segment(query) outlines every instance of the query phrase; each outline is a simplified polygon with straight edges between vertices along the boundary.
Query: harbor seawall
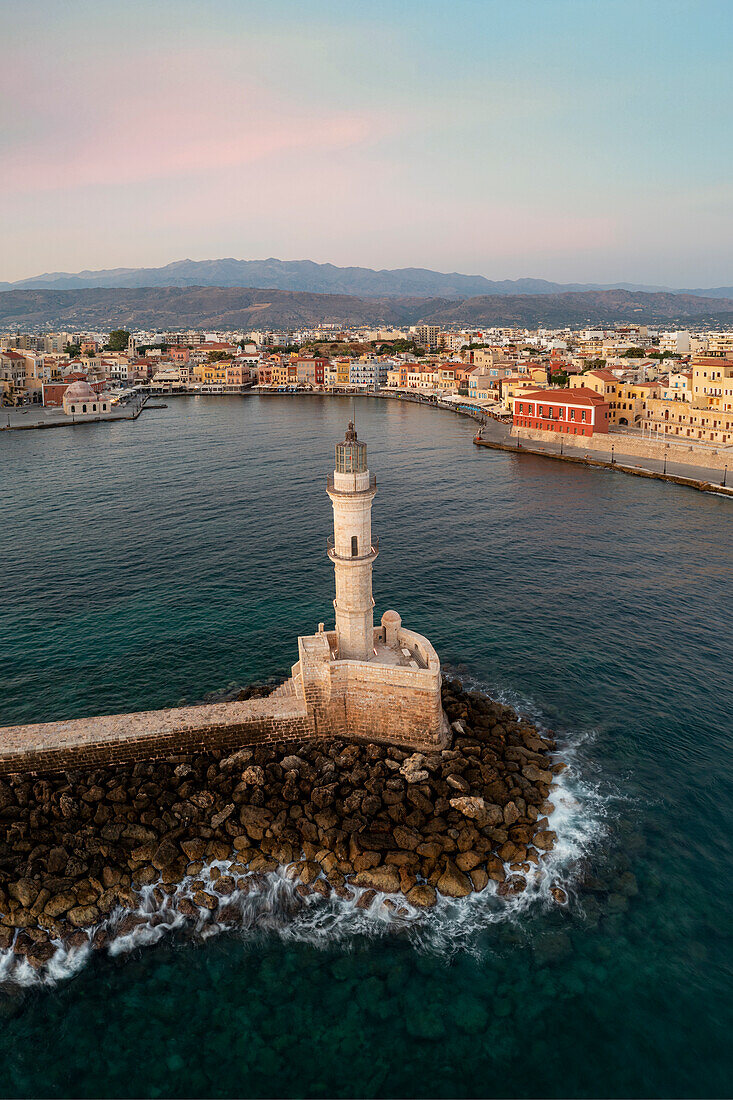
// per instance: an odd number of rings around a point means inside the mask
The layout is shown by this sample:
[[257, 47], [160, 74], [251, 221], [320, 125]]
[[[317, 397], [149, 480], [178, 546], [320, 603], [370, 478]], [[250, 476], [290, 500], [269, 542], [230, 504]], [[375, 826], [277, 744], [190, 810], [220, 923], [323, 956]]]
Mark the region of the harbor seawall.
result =
[[72, 720], [5, 727], [0, 729], [0, 774], [41, 773], [135, 762], [215, 750], [231, 750], [249, 745], [302, 740], [316, 736], [316, 722], [297, 698], [275, 698], [271, 697], [145, 712], [90, 717]]
[[[441, 666], [428, 640], [411, 631], [399, 630], [399, 640], [422, 654], [424, 668], [393, 667], [377, 662], [331, 661], [331, 648], [336, 635], [323, 633], [299, 638], [299, 662], [293, 666], [293, 675], [268, 696], [244, 700], [5, 727], [0, 729], [0, 774], [38, 774], [170, 758], [186, 754], [236, 750], [250, 746], [303, 742], [316, 739], [340, 739], [388, 744], [414, 751], [434, 751], [444, 745], [448, 731], [441, 703]], [[384, 641], [384, 628], [374, 628], [375, 642]]]
[[616, 433], [601, 433], [581, 438], [532, 428], [514, 427], [511, 431], [512, 438], [520, 440], [557, 443], [561, 440], [565, 448], [581, 454], [592, 452], [599, 458], [610, 457], [614, 449], [629, 455], [660, 460], [666, 459], [671, 462], [722, 470], [726, 467], [733, 468], [733, 448], [694, 445], [695, 441], [686, 441], [679, 437], [661, 438], [657, 440], [640, 439]]

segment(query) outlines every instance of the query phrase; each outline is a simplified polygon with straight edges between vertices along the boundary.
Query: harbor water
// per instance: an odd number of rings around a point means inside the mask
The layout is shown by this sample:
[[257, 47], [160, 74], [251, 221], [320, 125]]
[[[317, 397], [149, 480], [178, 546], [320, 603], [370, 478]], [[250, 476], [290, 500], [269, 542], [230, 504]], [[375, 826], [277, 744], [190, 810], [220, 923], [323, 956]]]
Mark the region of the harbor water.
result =
[[[432, 641], [451, 676], [498, 697], [554, 731], [568, 764], [555, 862], [570, 904], [558, 907], [547, 893], [521, 905], [481, 895], [442, 907], [418, 923], [366, 917], [346, 903], [316, 920], [291, 912], [275, 890], [261, 898], [245, 928], [201, 939], [170, 936], [70, 958], [42, 981], [0, 975], [0, 1096], [431, 1097], [728, 1096], [731, 1092], [731, 755], [733, 700], [733, 550], [731, 501], [667, 484], [473, 447], [474, 422], [444, 411], [359, 397], [355, 417], [378, 483], [372, 523], [381, 545], [373, 576], [377, 617], [389, 606]], [[325, 551], [332, 519], [324, 482], [353, 406], [345, 397], [180, 397], [134, 421], [0, 435], [0, 725], [195, 703], [233, 686], [286, 675], [297, 656], [296, 638], [332, 616], [333, 572]]]

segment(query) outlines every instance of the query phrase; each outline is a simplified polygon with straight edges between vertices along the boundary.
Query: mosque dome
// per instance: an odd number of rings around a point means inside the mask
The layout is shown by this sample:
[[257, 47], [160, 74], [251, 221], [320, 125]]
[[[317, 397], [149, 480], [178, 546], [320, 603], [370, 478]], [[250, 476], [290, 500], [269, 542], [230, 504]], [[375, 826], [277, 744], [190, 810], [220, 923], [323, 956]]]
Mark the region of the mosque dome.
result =
[[98, 399], [98, 395], [92, 388], [88, 382], [80, 380], [71, 383], [64, 393], [64, 400], [68, 402], [84, 402]]

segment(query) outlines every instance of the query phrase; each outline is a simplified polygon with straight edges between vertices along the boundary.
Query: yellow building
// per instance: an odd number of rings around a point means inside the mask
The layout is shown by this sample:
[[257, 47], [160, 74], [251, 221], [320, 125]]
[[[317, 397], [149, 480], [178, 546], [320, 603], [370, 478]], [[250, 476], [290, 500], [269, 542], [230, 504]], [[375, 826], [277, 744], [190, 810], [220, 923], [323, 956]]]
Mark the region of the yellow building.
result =
[[609, 426], [640, 426], [643, 420], [647, 401], [652, 397], [658, 397], [661, 392], [659, 384], [655, 382], [633, 383], [621, 381], [607, 369], [595, 369], [582, 374], [570, 376], [570, 388], [589, 388], [601, 396], [609, 403]]
[[513, 408], [513, 398], [528, 390], [534, 391], [539, 389], [548, 388], [545, 384], [533, 382], [529, 375], [507, 377], [501, 380], [500, 385], [500, 391], [502, 404]]
[[692, 360], [692, 404], [700, 408], [713, 408], [726, 411], [733, 410], [733, 359], [725, 358], [725, 352], [714, 355], [695, 356]]
[[690, 440], [709, 443], [728, 444], [733, 443], [733, 411], [722, 411], [712, 407], [700, 408], [683, 401], [673, 401], [651, 398], [647, 400], [644, 422], [644, 427], [661, 436], [667, 435]]
[[344, 385], [348, 386], [350, 381], [350, 360], [347, 358], [341, 358], [336, 360], [336, 381], [337, 385]]
[[193, 377], [196, 382], [207, 385], [222, 385], [226, 384], [226, 367], [228, 364], [211, 363], [197, 364], [193, 369]]

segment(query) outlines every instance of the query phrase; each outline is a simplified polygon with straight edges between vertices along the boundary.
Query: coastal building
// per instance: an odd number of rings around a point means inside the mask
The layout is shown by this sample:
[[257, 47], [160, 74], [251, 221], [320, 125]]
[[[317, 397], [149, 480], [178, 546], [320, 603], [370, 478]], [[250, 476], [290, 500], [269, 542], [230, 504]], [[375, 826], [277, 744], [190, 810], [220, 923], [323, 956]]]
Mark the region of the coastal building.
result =
[[101, 394], [96, 392], [87, 381], [76, 381], [71, 383], [63, 394], [62, 406], [65, 413], [76, 417], [93, 416], [109, 411], [110, 406], [109, 399]]
[[721, 410], [712, 406], [700, 408], [686, 401], [671, 401], [651, 398], [648, 402], [644, 417], [643, 426], [650, 437], [658, 437], [671, 436], [695, 442], [729, 445], [733, 442], [733, 408], [729, 411]]
[[336, 384], [341, 387], [347, 387], [350, 383], [350, 368], [351, 360], [345, 357], [337, 358], [335, 363], [336, 369]]
[[440, 334], [440, 327], [436, 325], [423, 324], [416, 326], [414, 331], [417, 343], [431, 351], [436, 350], [438, 346], [438, 342]]
[[362, 359], [351, 360], [350, 376], [349, 380], [352, 385], [366, 386], [371, 389], [376, 389], [387, 383], [388, 363], [387, 359], [373, 357]]
[[725, 353], [692, 357], [692, 402], [698, 407], [709, 407], [724, 411], [733, 410], [733, 355], [727, 358]]
[[666, 381], [661, 382], [661, 396], [663, 400], [674, 400], [690, 402], [692, 399], [692, 387], [693, 373], [690, 369], [689, 371], [671, 371]]
[[566, 434], [589, 436], [599, 433], [607, 433], [609, 429], [609, 403], [591, 389], [576, 388], [572, 390], [542, 390], [525, 392], [513, 399], [513, 429], [524, 428], [535, 430], [562, 432]]
[[491, 400], [496, 400], [496, 395], [492, 390], [492, 381], [497, 381], [490, 376], [488, 368], [479, 366], [470, 371], [467, 378], [468, 392], [469, 397], [474, 401]]

